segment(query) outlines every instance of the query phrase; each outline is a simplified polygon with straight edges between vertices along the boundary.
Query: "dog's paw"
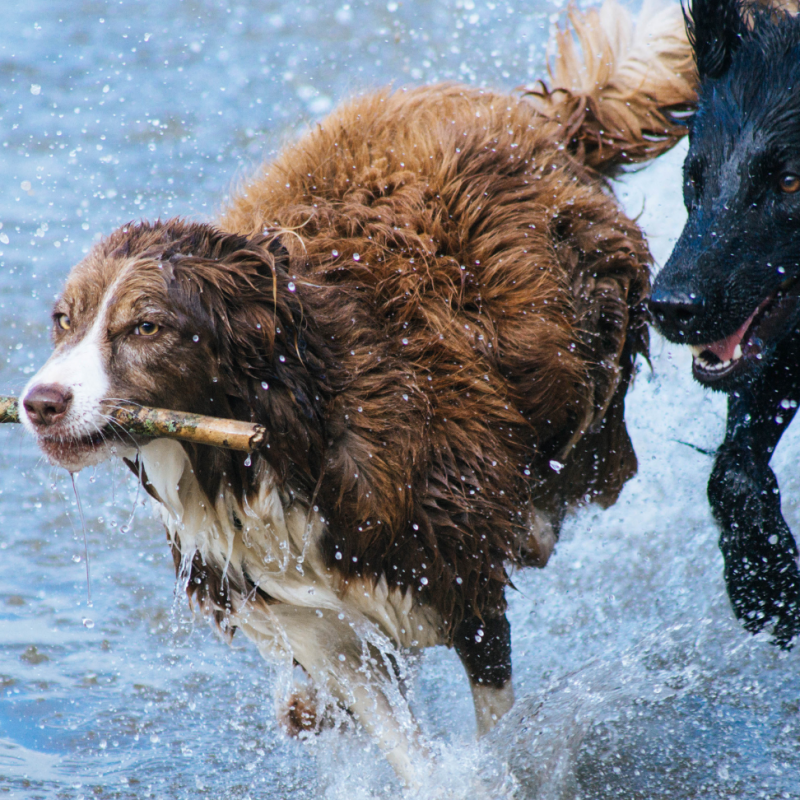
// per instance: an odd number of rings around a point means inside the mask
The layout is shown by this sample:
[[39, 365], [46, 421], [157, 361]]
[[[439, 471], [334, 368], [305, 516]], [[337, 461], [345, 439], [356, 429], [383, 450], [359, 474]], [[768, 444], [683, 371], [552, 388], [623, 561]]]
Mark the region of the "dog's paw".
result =
[[785, 650], [790, 650], [798, 640], [800, 636], [800, 597], [796, 597], [792, 602], [787, 603], [785, 607], [778, 610], [775, 619], [775, 624], [772, 633], [772, 643]]
[[308, 687], [297, 687], [288, 697], [283, 708], [279, 714], [279, 722], [289, 736], [296, 738], [306, 734], [319, 732], [318, 719], [318, 712], [316, 692]]
[[[737, 617], [749, 632], [756, 633], [772, 625], [772, 642], [784, 649], [792, 647], [792, 640], [800, 634], [800, 575], [795, 558], [792, 539], [781, 548], [777, 542], [767, 547], [757, 547], [750, 541], [744, 552], [726, 554], [726, 577], [728, 593]], [[774, 534], [772, 539], [780, 539]]]
[[342, 722], [337, 719], [336, 712], [346, 713], [342, 710], [321, 698], [316, 688], [308, 677], [303, 672], [300, 680], [295, 680], [293, 687], [280, 706], [277, 714], [279, 723], [288, 735], [294, 738], [304, 738], [335, 727]]

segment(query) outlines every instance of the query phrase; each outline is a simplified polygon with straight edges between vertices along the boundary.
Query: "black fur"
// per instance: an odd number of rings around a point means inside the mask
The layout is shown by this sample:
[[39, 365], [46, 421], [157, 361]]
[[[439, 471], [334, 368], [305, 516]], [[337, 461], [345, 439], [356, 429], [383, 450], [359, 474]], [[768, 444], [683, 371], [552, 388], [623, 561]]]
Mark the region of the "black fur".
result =
[[724, 74], [730, 66], [733, 54], [740, 42], [745, 29], [738, 5], [727, 0], [696, 0], [691, 7], [691, 11], [684, 10], [688, 37], [693, 48], [699, 77], [701, 81], [711, 78], [717, 78]]
[[[671, 340], [705, 348], [695, 359], [694, 374], [702, 383], [729, 393], [727, 435], [717, 454], [707, 491], [720, 531], [728, 592], [736, 614], [748, 630], [755, 632], [774, 622], [774, 640], [785, 647], [800, 630], [800, 578], [795, 541], [781, 514], [779, 490], [768, 462], [800, 399], [800, 20], [781, 11], [731, 0], [694, 0], [687, 15], [687, 25], [694, 47], [701, 82], [684, 169], [684, 198], [689, 217], [678, 243], [654, 285], [650, 309], [659, 328]], [[732, 355], [734, 342], [739, 342], [739, 357]]]
[[487, 685], [501, 690], [511, 678], [511, 632], [510, 625], [505, 615], [484, 618], [472, 617], [461, 622], [456, 631], [454, 638], [454, 646], [473, 684]]

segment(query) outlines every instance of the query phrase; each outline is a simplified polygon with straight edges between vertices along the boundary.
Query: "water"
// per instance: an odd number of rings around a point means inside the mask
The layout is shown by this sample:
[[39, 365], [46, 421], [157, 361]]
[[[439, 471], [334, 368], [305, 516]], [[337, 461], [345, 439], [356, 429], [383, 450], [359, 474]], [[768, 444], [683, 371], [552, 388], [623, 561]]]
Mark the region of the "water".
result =
[[[132, 218], [177, 215], [211, 217], [234, 181], [350, 93], [375, 85], [459, 79], [510, 89], [542, 74], [544, 31], [556, 5], [516, 2], [259, 2], [30, 0], [5, 4], [0, 42], [0, 339], [0, 390], [16, 394], [48, 353], [49, 306], [67, 270], [98, 235]], [[430, 650], [417, 665], [412, 701], [437, 763], [423, 796], [574, 799], [800, 798], [800, 653], [780, 653], [761, 637], [748, 637], [733, 620], [724, 592], [721, 561], [704, 494], [711, 460], [681, 442], [712, 449], [723, 436], [724, 401], [690, 382], [688, 354], [655, 339], [651, 370], [644, 365], [628, 400], [628, 418], [641, 470], [608, 512], [586, 510], [570, 521], [547, 569], [517, 574], [510, 598], [518, 704], [488, 740], [477, 746], [467, 683], [452, 651]], [[174, 572], [162, 531], [122, 465], [82, 473], [77, 482], [86, 517], [93, 606], [89, 609], [80, 518], [68, 475], [47, 467], [17, 425], [0, 431], [0, 795], [15, 798], [358, 798], [399, 796], [398, 785], [372, 745], [357, 732], [329, 733], [310, 743], [288, 741], [275, 726], [272, 694], [275, 676], [244, 640], [227, 647], [172, 594]], [[679, 151], [619, 185], [628, 212], [640, 216], [661, 264], [681, 226]], [[794, 467], [800, 455], [800, 426], [794, 426], [774, 456], [788, 522], [800, 532], [800, 487]]]

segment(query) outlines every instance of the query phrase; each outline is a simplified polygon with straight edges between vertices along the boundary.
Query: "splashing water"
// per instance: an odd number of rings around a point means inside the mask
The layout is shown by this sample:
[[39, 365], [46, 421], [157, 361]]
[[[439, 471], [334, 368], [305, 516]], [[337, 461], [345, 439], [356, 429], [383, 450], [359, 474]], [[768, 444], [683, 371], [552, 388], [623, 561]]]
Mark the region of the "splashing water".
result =
[[[84, 547], [84, 557], [86, 572], [87, 604], [88, 606], [92, 605], [91, 589], [90, 570], [88, 552], [87, 531], [85, 518], [77, 486], [75, 473], [70, 473], [71, 481], [76, 501], [82, 528]], [[93, 623], [86, 627], [93, 627]], [[83, 623], [86, 624], [86, 619]]]

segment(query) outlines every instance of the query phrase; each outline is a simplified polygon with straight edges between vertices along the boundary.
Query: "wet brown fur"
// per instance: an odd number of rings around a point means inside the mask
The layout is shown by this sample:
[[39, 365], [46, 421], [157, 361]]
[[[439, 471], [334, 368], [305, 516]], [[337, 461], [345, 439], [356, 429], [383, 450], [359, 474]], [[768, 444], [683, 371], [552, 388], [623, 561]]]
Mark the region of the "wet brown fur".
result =
[[[322, 545], [329, 568], [362, 585], [385, 576], [390, 586], [410, 587], [440, 614], [444, 642], [465, 617], [503, 614], [508, 564], [546, 563], [528, 529], [533, 507], [547, 513], [557, 528], [565, 509], [589, 498], [610, 505], [637, 465], [624, 423], [624, 400], [636, 355], [648, 352], [642, 304], [648, 290], [648, 251], [639, 228], [620, 211], [603, 179], [624, 162], [653, 156], [652, 150], [634, 151], [643, 130], [603, 142], [604, 158], [589, 158], [580, 126], [566, 126], [544, 101], [451, 85], [373, 93], [345, 104], [242, 187], [214, 226], [175, 221], [124, 226], [99, 245], [73, 274], [62, 302], [76, 320], [75, 303], [92, 304], [80, 291], [99, 297], [116, 280], [120, 320], [151, 319], [163, 326], [153, 341], [119, 344], [113, 396], [146, 404], [260, 422], [269, 429], [269, 445], [246, 467], [243, 454], [184, 445], [209, 499], [228, 486], [239, 496], [253, 494], [268, 464], [279, 476], [286, 501], [318, 504], [328, 524]], [[225, 582], [195, 558], [187, 589], [222, 620], [227, 603]], [[674, 86], [660, 100], [656, 88], [651, 91], [653, 108], [675, 104]], [[671, 145], [685, 132], [673, 126], [659, 133]], [[592, 101], [602, 109], [603, 86], [596, 84]], [[256, 587], [233, 587], [248, 595]]]
[[[637, 467], [621, 414], [634, 354], [646, 351], [646, 332], [639, 305], [647, 291], [647, 250], [637, 226], [623, 216], [599, 179], [558, 148], [558, 126], [546, 123], [526, 101], [457, 86], [367, 96], [345, 107], [283, 155], [237, 197], [220, 222], [227, 230], [280, 232], [298, 292], [329, 298], [307, 312], [321, 328], [334, 360], [326, 375], [335, 390], [328, 425], [325, 473], [319, 496], [332, 522], [327, 544], [331, 558], [338, 548], [344, 559], [331, 563], [353, 575], [386, 576], [401, 585], [429, 580], [423, 593], [451, 626], [466, 615], [502, 611], [506, 561], [516, 562], [525, 543], [531, 502], [559, 516], [563, 507], [591, 494], [609, 504]], [[548, 462], [564, 457], [567, 467], [557, 474]]]

